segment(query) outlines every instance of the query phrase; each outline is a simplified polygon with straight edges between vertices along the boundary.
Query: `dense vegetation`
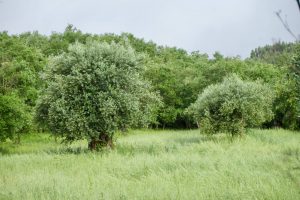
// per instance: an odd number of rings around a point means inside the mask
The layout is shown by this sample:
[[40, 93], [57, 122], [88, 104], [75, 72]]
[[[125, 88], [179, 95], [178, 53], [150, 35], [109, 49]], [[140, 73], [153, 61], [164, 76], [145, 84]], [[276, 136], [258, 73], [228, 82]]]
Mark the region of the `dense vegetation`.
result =
[[44, 68], [46, 63], [46, 57], [37, 48], [26, 45], [19, 36], [10, 36], [6, 32], [0, 33], [0, 101], [0, 141], [8, 138], [16, 140], [18, 143], [21, 133], [29, 132], [27, 131], [35, 126], [31, 123], [33, 108], [38, 97], [38, 90], [42, 88], [42, 84], [39, 74]]
[[191, 106], [187, 108], [187, 113], [190, 114], [201, 127], [204, 133], [211, 134], [226, 132], [232, 135], [244, 134], [246, 127], [256, 127], [260, 125], [264, 122], [272, 119], [272, 107], [273, 97], [272, 90], [267, 86], [257, 82], [242, 81], [235, 74], [229, 77], [226, 77], [222, 83], [211, 85], [206, 88], [199, 96], [195, 103], [191, 104]]
[[[125, 130], [130, 127], [141, 127], [151, 122], [148, 127], [175, 128], [189, 128], [196, 127], [197, 122], [186, 110], [206, 88], [213, 84], [221, 83], [224, 78], [234, 73], [243, 81], [258, 81], [262, 84], [267, 84], [274, 95], [274, 100], [271, 104], [274, 115], [273, 120], [262, 120], [264, 128], [277, 126], [290, 129], [299, 129], [299, 93], [300, 85], [299, 76], [300, 48], [298, 43], [280, 43], [264, 47], [260, 47], [252, 51], [251, 57], [243, 60], [238, 57], [225, 57], [216, 51], [213, 58], [198, 52], [189, 52], [173, 47], [159, 46], [151, 41], [147, 42], [128, 33], [124, 33], [120, 35], [110, 34], [97, 35], [84, 33], [69, 25], [62, 34], [54, 32], [49, 36], [42, 35], [37, 32], [29, 32], [18, 35], [10, 35], [4, 31], [0, 35], [0, 91], [1, 95], [0, 104], [0, 127], [1, 133], [0, 138], [3, 142], [7, 138], [17, 141], [21, 134], [36, 129], [50, 130], [57, 135], [62, 135], [69, 141], [82, 138], [84, 134], [93, 135], [90, 130], [97, 130], [101, 127], [89, 129], [100, 122], [98, 116], [103, 119], [101, 123], [107, 124], [110, 122], [111, 127], [103, 128], [102, 132], [109, 135], [116, 130]], [[92, 113], [96, 108], [87, 106], [98, 101], [106, 110], [109, 117], [79, 114], [86, 109]], [[63, 114], [60, 106], [54, 107], [60, 100], [68, 101], [65, 105], [71, 106], [76, 100], [73, 95], [80, 97], [80, 103], [66, 111], [65, 115], [71, 115], [72, 119], [63, 120]], [[116, 77], [116, 82], [106, 84], [106, 81], [115, 81], [110, 78], [91, 78], [88, 69], [95, 70], [109, 74], [119, 73]], [[111, 55], [104, 53], [94, 54], [86, 49], [92, 44], [109, 49], [117, 49]], [[122, 71], [118, 66], [126, 67], [128, 63], [136, 62], [132, 67], [139, 66], [140, 70], [136, 71]], [[93, 87], [97, 80], [105, 87], [109, 85], [108, 89]], [[118, 65], [118, 59], [126, 55], [124, 60], [125, 65]], [[103, 55], [97, 64], [92, 64], [93, 59], [97, 60], [97, 55]], [[103, 94], [99, 102], [94, 95], [94, 92]], [[122, 84], [131, 87], [131, 93], [122, 88]], [[49, 110], [54, 113], [49, 121], [46, 114]], [[50, 98], [49, 93], [54, 94], [56, 89], [56, 100]], [[126, 82], [126, 75], [130, 74], [132, 81]], [[44, 105], [45, 101], [51, 102], [52, 106]], [[80, 83], [91, 88], [80, 88]], [[116, 98], [108, 99], [114, 93]], [[87, 93], [77, 93], [81, 89]], [[108, 66], [107, 71], [100, 71]], [[105, 97], [105, 92], [112, 93]], [[128, 99], [129, 94], [136, 94]], [[42, 122], [38, 127], [36, 121]], [[36, 105], [38, 99], [41, 104]], [[124, 103], [117, 103], [114, 99]], [[148, 105], [149, 99], [153, 102]], [[115, 102], [110, 105], [111, 99]], [[132, 80], [137, 77], [136, 82]], [[118, 88], [116, 93], [114, 88]], [[36, 115], [35, 110], [39, 110]], [[76, 119], [76, 115], [81, 117]], [[52, 126], [48, 125], [55, 122]], [[127, 105], [128, 101], [132, 103]]]

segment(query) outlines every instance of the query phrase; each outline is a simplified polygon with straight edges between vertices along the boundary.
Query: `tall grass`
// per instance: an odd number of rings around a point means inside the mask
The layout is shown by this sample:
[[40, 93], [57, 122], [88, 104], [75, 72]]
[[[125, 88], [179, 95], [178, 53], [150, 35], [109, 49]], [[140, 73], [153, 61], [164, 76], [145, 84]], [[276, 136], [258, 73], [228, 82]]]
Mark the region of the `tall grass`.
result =
[[93, 153], [86, 151], [86, 141], [81, 141], [70, 146], [61, 145], [45, 134], [39, 135], [35, 134], [24, 137], [21, 145], [16, 147], [10, 143], [1, 144], [0, 150], [0, 199], [138, 199], [289, 199], [293, 200], [300, 199], [300, 134], [283, 130], [253, 130], [243, 138], [237, 138], [233, 140], [222, 134], [213, 136], [201, 135], [198, 130], [186, 131], [168, 131], [136, 130], [125, 136], [118, 137], [116, 143], [116, 149]]

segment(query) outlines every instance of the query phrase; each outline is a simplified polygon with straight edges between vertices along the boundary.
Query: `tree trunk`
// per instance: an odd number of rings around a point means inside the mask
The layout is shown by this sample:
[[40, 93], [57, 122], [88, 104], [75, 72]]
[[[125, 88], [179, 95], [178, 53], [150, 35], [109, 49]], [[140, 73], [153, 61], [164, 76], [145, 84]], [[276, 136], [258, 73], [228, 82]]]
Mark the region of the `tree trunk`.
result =
[[114, 148], [114, 144], [113, 143], [112, 137], [106, 134], [100, 134], [98, 138], [92, 138], [88, 145], [89, 150], [91, 150], [91, 151], [100, 149], [104, 147], [108, 147], [112, 149]]
[[18, 133], [16, 137], [14, 142], [16, 143], [14, 144], [20, 144], [21, 137], [19, 133]]
[[200, 126], [200, 122], [197, 121], [196, 123], [199, 130]]
[[88, 149], [92, 151], [95, 150], [96, 150], [97, 142], [94, 137], [92, 140], [91, 138], [91, 140], [88, 144]]

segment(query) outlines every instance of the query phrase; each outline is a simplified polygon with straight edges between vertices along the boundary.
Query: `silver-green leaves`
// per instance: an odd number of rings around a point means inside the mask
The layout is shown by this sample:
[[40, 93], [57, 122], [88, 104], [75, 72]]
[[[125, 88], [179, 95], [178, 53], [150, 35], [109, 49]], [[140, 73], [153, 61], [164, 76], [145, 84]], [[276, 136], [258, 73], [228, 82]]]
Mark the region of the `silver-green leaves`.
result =
[[116, 130], [137, 126], [146, 126], [148, 123], [153, 122], [157, 105], [160, 101], [157, 95], [151, 91], [151, 87], [148, 82], [144, 81], [139, 73], [144, 69], [139, 64], [139, 57], [131, 47], [126, 47], [114, 43], [110, 44], [106, 43], [90, 42], [85, 45], [77, 43], [70, 46], [68, 52], [53, 58], [45, 76], [48, 84], [47, 88], [39, 101], [37, 108], [37, 119], [47, 125], [53, 133], [62, 136], [68, 141], [85, 138], [89, 140], [100, 140], [103, 134], [111, 139]]
[[272, 105], [274, 96], [271, 89], [266, 85], [259, 82], [255, 82], [243, 81], [235, 75], [225, 78], [222, 83], [209, 86], [201, 93], [195, 103], [188, 108], [186, 112], [194, 118], [196, 122], [199, 122], [204, 132], [210, 133], [223, 132], [227, 132], [233, 135], [236, 134], [242, 134], [247, 127], [252, 127], [260, 125], [264, 122], [271, 120], [273, 116], [272, 109]]

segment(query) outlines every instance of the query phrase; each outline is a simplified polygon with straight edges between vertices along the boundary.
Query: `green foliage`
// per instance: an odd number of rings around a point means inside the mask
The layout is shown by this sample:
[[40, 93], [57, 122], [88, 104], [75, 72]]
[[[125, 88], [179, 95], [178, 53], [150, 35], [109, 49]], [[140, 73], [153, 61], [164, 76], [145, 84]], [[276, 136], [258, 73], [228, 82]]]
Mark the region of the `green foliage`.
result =
[[274, 104], [273, 109], [275, 115], [273, 121], [267, 124], [268, 127], [277, 126], [292, 129], [299, 129], [299, 122], [298, 118], [299, 114], [298, 107], [298, 101], [299, 97], [294, 75], [290, 75], [290, 69], [286, 66], [279, 67], [274, 65], [252, 59], [248, 59], [244, 61], [236, 58], [224, 58], [222, 59], [216, 60], [211, 64], [206, 67], [201, 69], [202, 76], [203, 76], [201, 84], [201, 92], [206, 87], [212, 84], [220, 83], [223, 78], [233, 73], [237, 74], [240, 77], [244, 80], [252, 81], [256, 81], [258, 79], [262, 80], [264, 83], [268, 83], [271, 87], [275, 94], [275, 100]]
[[92, 36], [91, 34], [83, 33], [72, 25], [70, 23], [65, 29], [63, 33], [54, 32], [49, 36], [45, 36], [38, 33], [37, 31], [33, 32], [28, 32], [20, 34], [19, 37], [25, 44], [36, 49], [37, 49], [46, 56], [57, 55], [58, 55], [64, 52], [67, 52], [70, 44], [74, 44], [75, 42], [86, 43]]
[[299, 94], [300, 88], [300, 45], [298, 42], [295, 46], [291, 61], [291, 63], [288, 69], [289, 69], [288, 75], [288, 79], [291, 84], [284, 88], [284, 89], [288, 91], [286, 95], [290, 97], [286, 103], [290, 106], [289, 109], [284, 109], [288, 111], [288, 114], [289, 120], [286, 120], [288, 125], [287, 128], [294, 129], [299, 129], [300, 127], [300, 92]]
[[46, 62], [42, 54], [35, 49], [27, 46], [19, 38], [10, 36], [4, 32], [0, 34], [0, 93], [4, 94], [9, 93], [13, 91], [17, 93], [28, 105], [33, 106], [37, 98], [38, 89], [41, 85], [41, 81], [39, 77], [39, 73], [43, 68]]
[[155, 58], [151, 58], [146, 64], [147, 69], [146, 70], [145, 77], [151, 82], [153, 86], [161, 95], [164, 106], [160, 109], [158, 117], [161, 127], [186, 127], [190, 126], [188, 118], [184, 114], [184, 109], [188, 107], [191, 103], [195, 101], [202, 84], [201, 85], [202, 80], [201, 71], [208, 63], [208, 57], [197, 52], [194, 52], [190, 55], [182, 49], [164, 47], [159, 49], [158, 54]]
[[62, 33], [54, 32], [48, 37], [37, 32], [29, 32], [18, 35], [9, 35], [4, 32], [0, 34], [0, 58], [1, 62], [0, 75], [0, 89], [3, 94], [13, 92], [17, 94], [27, 105], [33, 107], [38, 96], [38, 90], [42, 90], [45, 82], [41, 82], [40, 73], [45, 65], [47, 57], [56, 56], [68, 52], [69, 45], [78, 42], [85, 44], [95, 41], [113, 43], [124, 46], [130, 45], [136, 52], [143, 55], [141, 61], [146, 69], [140, 72], [140, 76], [150, 82], [154, 90], [158, 92], [161, 97], [162, 105], [152, 115], [152, 127], [156, 126], [172, 128], [187, 128], [195, 126], [188, 115], [184, 114], [185, 109], [197, 99], [198, 94], [211, 84], [221, 83], [225, 76], [235, 73], [244, 80], [251, 81], [261, 80], [271, 86], [276, 95], [273, 110], [275, 114], [274, 120], [266, 126], [280, 126], [285, 128], [300, 129], [299, 116], [299, 92], [300, 85], [298, 64], [297, 43], [288, 43], [280, 42], [253, 50], [250, 59], [242, 60], [238, 57], [228, 58], [216, 52], [213, 59], [209, 59], [207, 55], [196, 52], [189, 53], [182, 49], [158, 45], [150, 41], [138, 38], [129, 33], [123, 33], [119, 35], [111, 33], [101, 34], [88, 34], [77, 29], [69, 24]]
[[139, 63], [141, 58], [136, 54], [132, 48], [119, 45], [114, 43], [110, 44], [106, 43], [89, 42], [85, 45], [78, 43], [70, 46], [67, 53], [52, 58], [47, 69], [45, 77], [48, 85], [37, 106], [37, 119], [48, 126], [51, 132], [62, 137], [67, 141], [72, 141], [85, 138], [92, 142], [93, 149], [96, 144], [107, 145], [111, 145], [113, 135], [117, 130], [124, 129], [131, 127], [136, 127], [147, 126], [150, 122], [154, 123], [157, 109], [160, 102], [156, 93], [152, 92], [151, 86], [139, 76], [143, 71], [142, 67]]
[[222, 83], [209, 86], [200, 94], [196, 102], [187, 109], [187, 113], [193, 116], [196, 121], [200, 123], [203, 131], [210, 134], [221, 132], [226, 132], [235, 135], [244, 133], [246, 128], [258, 126], [267, 121], [271, 120], [273, 116], [272, 109], [273, 95], [269, 87], [260, 83], [243, 81], [235, 75], [224, 79]]
[[17, 138], [18, 140], [20, 134], [27, 132], [31, 125], [30, 121], [32, 113], [32, 108], [35, 104], [38, 95], [38, 91], [42, 83], [39, 74], [42, 70], [44, 65], [46, 62], [44, 56], [37, 50], [28, 46], [15, 36], [9, 36], [5, 31], [0, 34], [0, 100], [1, 98], [0, 107], [0, 140], [3, 141], [8, 138], [12, 139]]
[[43, 35], [38, 33], [38, 31], [33, 31], [35, 32], [29, 32], [21, 33], [19, 36], [20, 40], [24, 42], [24, 44], [25, 44], [30, 47], [38, 50], [44, 54], [46, 49], [49, 49], [49, 40], [48, 36]]
[[[261, 79], [272, 85], [283, 82], [282, 80], [286, 73], [285, 69], [276, 67], [262, 60], [265, 57], [249, 59], [245, 61], [238, 58], [226, 58], [216, 51], [214, 59], [209, 60], [207, 55], [198, 52], [188, 53], [182, 49], [159, 46], [152, 42], [137, 38], [129, 33], [123, 33], [119, 35], [113, 34], [92, 35], [83, 33], [69, 24], [63, 33], [52, 33], [45, 43], [45, 38], [37, 33], [25, 34], [21, 37], [26, 43], [39, 49], [46, 55], [57, 55], [68, 50], [68, 45], [78, 41], [85, 43], [89, 41], [112, 42], [123, 45], [131, 45], [136, 52], [144, 54], [143, 62], [146, 67], [145, 73], [141, 74], [146, 79], [151, 82], [155, 90], [158, 91], [162, 99], [163, 105], [158, 112], [158, 122], [160, 127], [180, 127], [180, 128], [193, 126], [189, 118], [183, 112], [191, 103], [195, 101], [199, 92], [204, 90], [207, 86], [221, 82], [225, 77], [232, 73], [235, 73], [245, 80], [254, 80]], [[279, 95], [278, 99], [281, 103], [289, 101], [284, 97]], [[279, 124], [285, 124], [279, 121], [283, 118], [278, 114], [275, 118]], [[277, 91], [277, 94], [283, 94], [284, 92]], [[284, 113], [293, 112], [290, 110], [284, 111]], [[287, 59], [281, 61], [286, 63]], [[290, 106], [283, 106], [287, 108]]]
[[264, 47], [260, 47], [254, 50], [251, 55], [251, 58], [262, 61], [262, 62], [271, 63], [281, 70], [281, 76], [278, 76], [278, 82], [273, 85], [276, 91], [276, 99], [274, 105], [275, 118], [273, 122], [275, 126], [279, 126], [290, 129], [299, 129], [300, 127], [299, 119], [300, 113], [300, 98], [299, 94], [300, 88], [300, 83], [299, 79], [300, 71], [299, 62], [300, 58], [299, 43], [288, 43], [280, 42], [272, 45], [268, 45]]
[[286, 66], [290, 63], [291, 58], [291, 54], [294, 52], [295, 44], [296, 43], [290, 43], [280, 42], [281, 41], [277, 42], [272, 45], [267, 45], [263, 47], [259, 47], [251, 51], [250, 59], [251, 58], [252, 59], [261, 61], [281, 67]]
[[272, 126], [273, 125], [293, 130], [298, 129], [299, 129], [299, 87], [297, 87], [297, 83], [295, 81], [292, 77], [286, 77], [286, 78], [276, 84], [274, 88], [275, 88], [276, 96], [274, 103], [274, 108], [273, 108], [275, 116], [273, 122]]
[[28, 111], [28, 107], [24, 104], [18, 96], [14, 94], [9, 94], [11, 95], [0, 95], [0, 141], [2, 142], [6, 140], [7, 139], [15, 140], [15, 138], [18, 143], [19, 142], [19, 138], [21, 133], [27, 132], [30, 126], [30, 115]]
[[203, 78], [202, 85], [202, 89], [212, 84], [221, 83], [224, 77], [228, 76], [233, 73], [237, 74], [240, 77], [245, 80], [254, 81], [258, 79], [262, 80], [269, 83], [275, 83], [283, 76], [284, 70], [278, 68], [273, 65], [259, 62], [251, 60], [244, 61], [237, 58], [225, 58], [223, 59], [215, 60], [211, 63], [201, 70]]

